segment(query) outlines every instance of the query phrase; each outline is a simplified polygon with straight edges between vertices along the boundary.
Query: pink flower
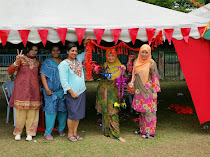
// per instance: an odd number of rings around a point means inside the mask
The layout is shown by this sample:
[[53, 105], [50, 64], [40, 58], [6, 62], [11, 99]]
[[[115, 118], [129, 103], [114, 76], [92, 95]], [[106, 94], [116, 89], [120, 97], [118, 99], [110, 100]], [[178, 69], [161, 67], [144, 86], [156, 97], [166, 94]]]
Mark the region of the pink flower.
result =
[[150, 89], [150, 84], [148, 82], [146, 85], [145, 83], [145, 88], [148, 89]]

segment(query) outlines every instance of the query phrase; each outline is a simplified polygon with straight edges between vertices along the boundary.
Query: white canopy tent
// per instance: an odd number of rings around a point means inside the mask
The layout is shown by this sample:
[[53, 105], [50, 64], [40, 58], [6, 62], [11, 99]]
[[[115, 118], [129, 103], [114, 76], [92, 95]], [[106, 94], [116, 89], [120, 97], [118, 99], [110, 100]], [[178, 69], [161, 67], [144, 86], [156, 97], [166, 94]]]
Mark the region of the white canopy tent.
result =
[[210, 3], [207, 4], [203, 7], [201, 7], [197, 9], [195, 9], [188, 13], [188, 14], [197, 16], [207, 18], [209, 21], [210, 19]]
[[22, 42], [19, 34], [17, 30], [24, 30], [29, 29], [31, 31], [27, 40], [33, 43], [37, 43], [42, 42], [37, 31], [39, 29], [49, 29], [48, 40], [54, 43], [59, 42], [60, 40], [59, 36], [55, 29], [58, 28], [68, 28], [66, 40], [71, 41], [77, 41], [77, 37], [75, 33], [75, 28], [87, 28], [85, 35], [89, 35], [93, 40], [95, 37], [93, 29], [105, 29], [105, 31], [102, 39], [106, 41], [114, 41], [110, 29], [122, 29], [119, 39], [127, 42], [131, 41], [128, 28], [140, 28], [138, 33], [137, 38], [143, 41], [147, 41], [147, 37], [145, 28], [157, 28], [156, 33], [165, 28], [175, 28], [173, 38], [178, 39], [183, 39], [180, 28], [191, 27], [190, 37], [196, 38], [196, 39], [201, 37], [197, 29], [198, 26], [204, 26], [208, 23], [207, 19], [164, 8], [134, 0], [58, 0], [17, 0], [12, 0], [6, 1], [1, 0], [0, 11], [0, 30], [11, 30], [7, 40], [12, 43], [15, 44]]

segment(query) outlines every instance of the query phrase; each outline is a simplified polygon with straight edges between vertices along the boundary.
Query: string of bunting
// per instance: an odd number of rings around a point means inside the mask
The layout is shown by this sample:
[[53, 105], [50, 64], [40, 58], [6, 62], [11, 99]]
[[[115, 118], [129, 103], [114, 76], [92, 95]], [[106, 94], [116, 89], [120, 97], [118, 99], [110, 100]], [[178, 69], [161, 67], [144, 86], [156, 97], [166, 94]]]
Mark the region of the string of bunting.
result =
[[[162, 43], [161, 39], [163, 34], [162, 30], [158, 32], [157, 38], [153, 38], [156, 31], [156, 28], [145, 28], [149, 45], [150, 45], [155, 42], [154, 46], [158, 46], [157, 45]], [[41, 29], [37, 30], [44, 47], [46, 46], [46, 43], [50, 29]], [[68, 28], [57, 28], [56, 30], [60, 39], [63, 44], [64, 46], [65, 44], [66, 37], [68, 30]], [[26, 46], [30, 32], [30, 30], [18, 30], [20, 36], [22, 40], [24, 46]], [[79, 44], [81, 45], [82, 40], [85, 34], [86, 28], [75, 28], [75, 32], [78, 39]], [[0, 37], [2, 45], [5, 46], [10, 32], [10, 30], [0, 30]], [[130, 36], [131, 40], [134, 46], [136, 40], [139, 29], [140, 28], [130, 28], [128, 29]], [[100, 44], [105, 29], [93, 29], [97, 40], [97, 44]], [[111, 30], [115, 45], [116, 45], [119, 39], [121, 31], [121, 29], [111, 29]], [[164, 30], [164, 34], [166, 37], [170, 45], [174, 30], [173, 28], [168, 28], [170, 29], [162, 29]], [[189, 35], [191, 30], [191, 28], [180, 28], [181, 30], [182, 35], [186, 42], [188, 42]], [[198, 27], [199, 33], [203, 36], [208, 27], [204, 26], [205, 27]], [[156, 41], [153, 40], [155, 39]]]
[[202, 7], [210, 11], [210, 8], [207, 7], [193, 0], [190, 0], [190, 2], [200, 7]]

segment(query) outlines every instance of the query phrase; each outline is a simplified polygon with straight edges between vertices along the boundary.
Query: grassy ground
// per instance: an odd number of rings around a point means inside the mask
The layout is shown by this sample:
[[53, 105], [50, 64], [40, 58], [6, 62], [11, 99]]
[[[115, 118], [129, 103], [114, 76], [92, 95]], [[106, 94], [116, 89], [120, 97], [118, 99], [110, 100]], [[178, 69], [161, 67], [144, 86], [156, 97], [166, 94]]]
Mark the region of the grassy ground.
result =
[[[210, 129], [202, 130], [195, 111], [193, 115], [178, 115], [167, 108], [171, 104], [175, 104], [191, 106], [194, 109], [189, 91], [185, 82], [161, 82], [162, 91], [159, 95], [159, 100], [157, 116], [158, 120], [156, 134], [155, 138], [147, 140], [142, 139], [140, 136], [132, 134], [138, 127], [138, 123], [131, 122], [131, 118], [139, 116], [134, 113], [130, 114], [129, 109], [121, 111], [120, 116], [121, 118], [120, 123], [121, 135], [128, 141], [125, 143], [121, 143], [117, 140], [110, 139], [103, 136], [101, 128], [97, 122], [98, 117], [94, 108], [95, 94], [97, 83], [91, 82], [87, 82], [87, 105], [86, 116], [84, 120], [82, 120], [79, 126], [79, 134], [85, 138], [84, 141], [74, 143], [67, 141], [66, 136], [65, 138], [59, 137], [57, 133], [53, 131], [54, 141], [48, 142], [43, 137], [44, 132], [38, 132], [37, 136], [30, 142], [25, 142], [25, 133], [24, 133], [21, 141], [15, 141], [12, 134], [13, 128], [12, 113], [11, 113], [9, 125], [5, 123], [6, 113], [6, 103], [1, 91], [0, 100], [1, 103], [0, 108], [0, 157], [9, 156], [53, 156], [59, 157], [62, 156], [80, 156], [84, 157], [89, 156], [101, 156], [105, 157], [114, 156], [128, 156], [132, 157], [139, 156], [167, 156], [183, 157], [190, 156], [208, 157], [210, 154]], [[177, 96], [177, 93], [183, 93], [183, 96]]]

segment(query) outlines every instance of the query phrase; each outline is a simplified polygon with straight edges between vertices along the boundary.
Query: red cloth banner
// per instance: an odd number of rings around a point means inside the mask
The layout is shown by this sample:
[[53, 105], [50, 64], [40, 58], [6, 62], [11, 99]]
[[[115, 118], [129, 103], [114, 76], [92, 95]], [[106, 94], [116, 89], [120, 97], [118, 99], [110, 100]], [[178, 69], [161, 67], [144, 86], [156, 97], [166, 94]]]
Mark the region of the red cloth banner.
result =
[[198, 27], [198, 30], [200, 34], [200, 36], [202, 36], [204, 29], [205, 31], [205, 26], [201, 27]]
[[210, 121], [210, 107], [209, 103], [210, 93], [209, 88], [210, 90], [210, 85], [209, 81], [210, 77], [210, 41], [200, 39], [196, 39], [190, 38], [187, 44], [184, 40], [180, 40], [172, 39], [177, 53], [178, 54], [180, 63], [187, 83], [189, 90], [191, 94], [192, 98], [198, 117], [199, 120], [201, 124], [205, 122]]
[[94, 29], [93, 28], [94, 32], [97, 42], [97, 44], [100, 44], [101, 40], [103, 36], [103, 34], [105, 30], [106, 29]]
[[44, 48], [46, 45], [48, 33], [48, 29], [41, 29], [43, 30], [38, 30], [38, 32], [42, 41]]
[[172, 36], [173, 36], [174, 29], [164, 29], [165, 35], [167, 39], [169, 44], [171, 45]]
[[7, 40], [10, 30], [0, 30], [0, 36], [3, 47], [4, 46], [6, 45]]
[[147, 35], [148, 39], [149, 46], [150, 45], [151, 45], [153, 37], [155, 33], [156, 29], [154, 28], [145, 28], [146, 30]]
[[134, 46], [137, 36], [137, 35], [139, 28], [130, 28], [132, 29], [128, 29], [130, 34], [131, 39]]
[[23, 43], [23, 44], [25, 48], [27, 43], [29, 32], [30, 34], [30, 30], [18, 30], [19, 33]]
[[80, 46], [81, 44], [86, 30], [86, 28], [75, 28], [75, 30], [78, 40]]
[[62, 45], [65, 45], [65, 41], [67, 32], [67, 28], [60, 28], [56, 29], [56, 30], [60, 38], [62, 43], [64, 44]]
[[192, 28], [181, 28], [181, 32], [186, 43], [188, 43], [189, 36], [191, 29]]
[[113, 37], [115, 45], [116, 45], [119, 39], [120, 35], [122, 29], [111, 29], [111, 30]]

